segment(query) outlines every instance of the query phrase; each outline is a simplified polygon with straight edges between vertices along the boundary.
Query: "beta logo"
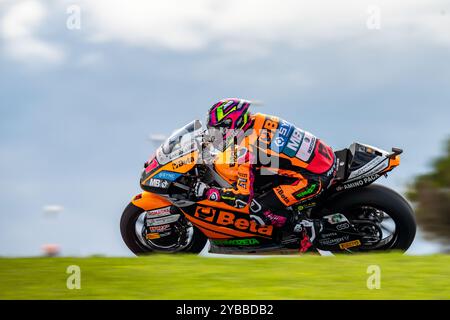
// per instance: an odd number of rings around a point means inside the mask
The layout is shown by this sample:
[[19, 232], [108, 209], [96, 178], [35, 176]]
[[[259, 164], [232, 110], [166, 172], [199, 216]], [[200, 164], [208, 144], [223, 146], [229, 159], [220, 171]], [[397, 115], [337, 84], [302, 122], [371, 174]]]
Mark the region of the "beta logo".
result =
[[198, 218], [205, 221], [235, 230], [268, 236], [271, 236], [273, 231], [273, 225], [260, 225], [256, 222], [252, 220], [249, 220], [243, 217], [238, 217], [236, 213], [222, 211], [209, 207], [205, 207], [199, 206], [196, 210], [194, 217]]
[[277, 187], [276, 187], [275, 191], [279, 197], [279, 199], [285, 203], [286, 204], [290, 203], [290, 200], [286, 194], [285, 194], [283, 189], [281, 189], [283, 188], [279, 186]]
[[210, 207], [199, 207], [201, 206], [197, 207], [195, 214], [193, 215], [198, 218], [206, 221], [213, 222], [214, 220], [215, 214], [218, 211]]
[[185, 165], [189, 164], [193, 164], [195, 160], [194, 157], [189, 157], [191, 158], [188, 158], [177, 160], [172, 163], [172, 168], [175, 170], [180, 168], [184, 166]]

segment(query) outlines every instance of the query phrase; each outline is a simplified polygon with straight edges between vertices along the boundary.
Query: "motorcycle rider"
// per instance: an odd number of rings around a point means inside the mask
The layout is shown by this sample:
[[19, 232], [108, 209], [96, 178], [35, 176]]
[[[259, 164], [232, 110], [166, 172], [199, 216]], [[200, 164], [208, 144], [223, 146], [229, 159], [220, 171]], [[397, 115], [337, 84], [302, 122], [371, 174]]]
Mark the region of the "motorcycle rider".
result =
[[[299, 222], [290, 207], [313, 203], [321, 193], [329, 187], [336, 172], [336, 158], [331, 148], [315, 136], [278, 117], [250, 112], [250, 101], [234, 98], [220, 100], [209, 109], [207, 126], [216, 140], [215, 147], [231, 155], [227, 164], [235, 169], [234, 188], [219, 188], [211, 187], [202, 182], [198, 182], [195, 187], [197, 197], [222, 202], [240, 208], [250, 205], [250, 213], [264, 224], [270, 224], [277, 228], [302, 234], [300, 251], [305, 251], [310, 247], [321, 228], [320, 220], [311, 220], [303, 216]], [[269, 181], [271, 187], [254, 199], [254, 186], [261, 186]], [[216, 139], [218, 131], [220, 139]]]

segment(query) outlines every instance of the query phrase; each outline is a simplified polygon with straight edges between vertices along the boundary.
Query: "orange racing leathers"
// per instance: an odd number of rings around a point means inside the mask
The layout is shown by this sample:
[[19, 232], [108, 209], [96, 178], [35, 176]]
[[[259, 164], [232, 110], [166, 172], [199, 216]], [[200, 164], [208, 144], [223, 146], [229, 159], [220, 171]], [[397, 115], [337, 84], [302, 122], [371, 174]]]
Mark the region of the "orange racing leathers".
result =
[[[322, 141], [311, 134], [298, 128], [286, 121], [276, 117], [262, 114], [252, 115], [253, 126], [245, 134], [236, 145], [231, 146], [220, 156], [216, 160], [215, 167], [221, 176], [233, 184], [235, 188], [219, 189], [215, 199], [240, 208], [244, 207], [251, 203], [252, 212], [265, 210], [269, 208], [278, 210], [308, 201], [318, 196], [323, 190], [327, 188], [335, 173], [336, 160], [332, 149]], [[255, 186], [260, 186], [268, 182], [271, 186], [268, 191], [254, 199]]]

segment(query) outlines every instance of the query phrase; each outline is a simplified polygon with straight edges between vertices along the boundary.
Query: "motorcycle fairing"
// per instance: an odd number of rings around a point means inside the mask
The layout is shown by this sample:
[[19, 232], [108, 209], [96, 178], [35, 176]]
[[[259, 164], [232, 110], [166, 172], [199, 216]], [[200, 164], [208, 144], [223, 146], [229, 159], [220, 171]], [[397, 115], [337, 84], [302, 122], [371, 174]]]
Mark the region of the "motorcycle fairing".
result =
[[171, 186], [179, 177], [193, 169], [197, 162], [199, 155], [199, 149], [196, 137], [200, 131], [201, 127], [201, 123], [197, 120], [188, 124], [176, 131], [157, 149], [155, 153], [146, 163], [142, 172], [140, 183], [142, 188], [147, 191], [161, 194], [165, 194]]
[[272, 240], [274, 235], [274, 228], [270, 225], [262, 225], [252, 219], [248, 212], [248, 208], [238, 209], [220, 202], [216, 202], [204, 200], [192, 206], [181, 208], [187, 219], [202, 231], [203, 231], [208, 238], [212, 240], [217, 239], [246, 238], [255, 238], [259, 239], [263, 242], [267, 242], [267, 240]]
[[[230, 250], [241, 247], [254, 248], [265, 248], [281, 247], [273, 241], [277, 236], [272, 226], [259, 226], [255, 221], [251, 222], [251, 218], [248, 212], [248, 207], [242, 209], [238, 209], [222, 203], [203, 200], [196, 205], [180, 208], [184, 215], [189, 221], [203, 232], [205, 236], [211, 240], [214, 247], [218, 249], [222, 248]], [[136, 206], [146, 211], [151, 211], [165, 208], [172, 205], [165, 197], [149, 192], [144, 191], [133, 198], [132, 203]], [[221, 224], [216, 222], [219, 217], [222, 219]], [[238, 227], [242, 228], [247, 225], [247, 230], [239, 229]], [[230, 223], [232, 218], [233, 223]]]
[[132, 200], [132, 204], [146, 211], [148, 211], [163, 208], [171, 205], [171, 203], [166, 199], [154, 193], [153, 193], [145, 191], [140, 194], [136, 195]]
[[400, 158], [399, 154], [391, 154], [386, 151], [368, 145], [357, 143], [353, 143], [350, 148], [335, 152], [338, 159], [338, 170], [336, 176], [338, 183], [335, 187], [336, 191], [341, 191], [359, 187], [363, 187], [372, 183], [382, 176], [394, 169], [396, 167], [400, 165]]

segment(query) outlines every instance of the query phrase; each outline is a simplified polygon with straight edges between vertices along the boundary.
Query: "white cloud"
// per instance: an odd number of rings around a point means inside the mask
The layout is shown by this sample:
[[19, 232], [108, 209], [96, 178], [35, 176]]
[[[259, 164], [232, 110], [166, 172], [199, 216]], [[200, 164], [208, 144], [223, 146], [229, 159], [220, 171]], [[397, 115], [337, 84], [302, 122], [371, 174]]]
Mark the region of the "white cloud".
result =
[[4, 41], [4, 48], [7, 54], [12, 58], [33, 65], [37, 65], [42, 62], [57, 63], [62, 61], [64, 57], [64, 53], [60, 48], [37, 37], [34, 33], [44, 21], [47, 15], [47, 10], [45, 6], [36, 0], [29, 0], [25, 1], [16, 1], [2, 17], [0, 28], [1, 35]]
[[[355, 45], [371, 45], [400, 47], [410, 44], [414, 46], [431, 44], [450, 47], [450, 2], [443, 0], [400, 0], [394, 1], [382, 0], [310, 1], [288, 0], [279, 1], [275, 0], [191, 0], [187, 1], [171, 0], [77, 0], [81, 10], [81, 29], [76, 35], [93, 42], [114, 42], [154, 49], [170, 50], [183, 52], [215, 49], [219, 52], [236, 53], [241, 57], [268, 54], [275, 46], [300, 47], [312, 47], [335, 42], [351, 41]], [[20, 0], [10, 1], [0, 0], [1, 7], [7, 9], [0, 24], [0, 35], [4, 38], [5, 50], [10, 56], [23, 61], [34, 62], [38, 61], [57, 62], [64, 60], [64, 51], [56, 45], [37, 37], [35, 31], [49, 21], [48, 16], [66, 15], [66, 9], [72, 2], [33, 0]], [[381, 7], [381, 29], [377, 31], [367, 30], [368, 7], [373, 5]], [[80, 58], [83, 65], [99, 59], [92, 56]]]
[[[428, 1], [414, 0], [382, 1], [362, 0], [335, 1], [261, 0], [233, 0], [221, 1], [199, 0], [180, 1], [172, 0], [128, 0], [125, 5], [123, 1], [117, 0], [80, 1], [83, 16], [88, 21], [85, 25], [88, 29], [91, 39], [105, 41], [118, 41], [141, 46], [180, 50], [196, 50], [214, 46], [224, 50], [239, 51], [264, 50], [268, 47], [280, 44], [298, 47], [312, 46], [327, 42], [354, 39], [361, 41], [372, 36], [376, 32], [391, 43], [401, 45], [405, 40], [405, 36], [412, 29], [416, 30], [420, 41], [429, 41], [450, 46], [448, 31], [450, 10], [448, 3], [440, 0]], [[380, 6], [381, 12], [381, 31], [369, 31], [366, 26], [368, 15], [367, 8], [372, 5]], [[441, 12], [447, 8], [447, 17], [443, 20]]]
[[190, 50], [204, 47], [209, 39], [205, 35], [205, 18], [208, 19], [210, 13], [208, 1], [204, 0], [180, 1], [176, 3], [172, 1], [127, 1], [125, 6], [122, 1], [113, 0], [101, 1], [85, 1], [81, 3], [82, 27], [86, 25], [83, 21], [87, 13], [89, 20], [89, 26], [95, 27], [90, 34], [92, 38], [106, 40], [119, 40], [130, 44], [154, 47], [161, 47], [179, 50]]

